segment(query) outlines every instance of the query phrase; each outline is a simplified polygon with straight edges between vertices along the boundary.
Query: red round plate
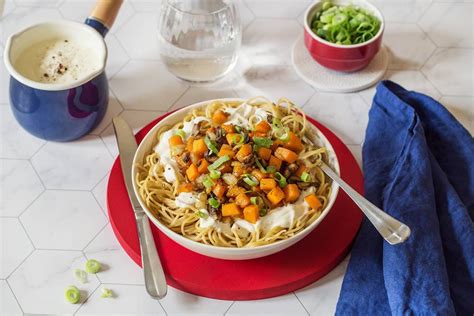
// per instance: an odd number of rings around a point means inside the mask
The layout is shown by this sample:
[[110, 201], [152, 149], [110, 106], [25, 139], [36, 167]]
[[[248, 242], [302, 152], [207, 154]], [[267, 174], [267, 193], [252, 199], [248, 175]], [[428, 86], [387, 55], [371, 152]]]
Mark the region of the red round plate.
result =
[[[335, 204], [324, 220], [304, 239], [291, 247], [270, 256], [252, 260], [234, 261], [210, 258], [190, 251], [171, 240], [151, 224], [156, 244], [169, 285], [189, 293], [212, 298], [230, 300], [247, 300], [260, 299], [282, 295], [301, 288], [319, 279], [332, 270], [348, 253], [362, 220], [362, 214], [355, 204], [340, 190]], [[118, 158], [112, 167], [107, 190], [107, 203], [110, 221], [117, 239], [127, 253], [137, 264], [141, 265], [140, 251], [133, 211], [127, 193]], [[319, 128], [332, 144], [339, 160], [342, 178], [362, 194], [363, 178], [360, 168], [348, 148], [329, 130], [309, 117], [308, 120]], [[166, 114], [152, 122], [137, 133], [136, 138], [139, 143], [152, 127], [169, 114]]]

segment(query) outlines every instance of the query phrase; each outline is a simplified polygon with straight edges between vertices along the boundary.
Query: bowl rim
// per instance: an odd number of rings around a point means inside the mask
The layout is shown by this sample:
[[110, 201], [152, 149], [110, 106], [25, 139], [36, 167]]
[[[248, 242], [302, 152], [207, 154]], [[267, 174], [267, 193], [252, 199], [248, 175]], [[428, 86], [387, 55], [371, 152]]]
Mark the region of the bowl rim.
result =
[[345, 49], [356, 48], [362, 47], [370, 44], [376, 41], [381, 37], [385, 27], [385, 19], [381, 11], [376, 6], [371, 3], [367, 1], [361, 0], [352, 0], [347, 4], [352, 4], [357, 5], [362, 3], [368, 7], [376, 13], [380, 19], [381, 24], [379, 30], [374, 37], [367, 41], [362, 43], [356, 44], [345, 45], [332, 43], [321, 38], [315, 34], [314, 34], [309, 25], [308, 20], [309, 15], [312, 10], [318, 5], [325, 1], [318, 0], [309, 5], [305, 12], [304, 17], [304, 28], [305, 32], [309, 34], [313, 39], [321, 43], [332, 47]]
[[[144, 150], [145, 142], [147, 138], [152, 137], [156, 134], [157, 130], [163, 126], [176, 124], [166, 124], [168, 119], [194, 108], [216, 101], [240, 101], [244, 102], [249, 99], [237, 98], [217, 98], [191, 104], [178, 109], [168, 115], [160, 121], [155, 124], [146, 134], [142, 139], [134, 155], [131, 173], [134, 193], [136, 197], [148, 218], [152, 221], [155, 226], [171, 239], [181, 245], [189, 243], [210, 251], [217, 250], [228, 251], [235, 254], [240, 252], [244, 253], [252, 249], [262, 251], [271, 249], [277, 247], [297, 238], [306, 232], [309, 233], [323, 220], [332, 208], [338, 196], [339, 191], [339, 187], [333, 180], [332, 189], [332, 195], [334, 197], [329, 199], [328, 204], [325, 209], [317, 219], [308, 226], [289, 238], [267, 244], [249, 248], [243, 247], [226, 247], [207, 244], [188, 238], [174, 231], [161, 222], [157, 217], [155, 217], [143, 201], [138, 191], [138, 187], [136, 181], [136, 176], [138, 160], [138, 154]], [[319, 133], [318, 137], [322, 136], [328, 148], [334, 154], [334, 163], [333, 170], [340, 176], [340, 166], [338, 157], [332, 145], [327, 138], [315, 125], [310, 122], [310, 126]], [[190, 251], [196, 252], [194, 249]]]

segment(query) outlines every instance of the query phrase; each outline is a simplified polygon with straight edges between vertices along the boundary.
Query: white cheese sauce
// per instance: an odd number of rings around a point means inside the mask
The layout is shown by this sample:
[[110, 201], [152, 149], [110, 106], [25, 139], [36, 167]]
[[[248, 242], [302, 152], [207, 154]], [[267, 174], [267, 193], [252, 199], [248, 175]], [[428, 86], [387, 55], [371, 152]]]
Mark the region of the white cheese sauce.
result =
[[[174, 135], [177, 129], [172, 129], [167, 131], [162, 134], [158, 143], [154, 148], [154, 151], [159, 154], [160, 159], [160, 163], [164, 166], [164, 176], [166, 181], [171, 184], [177, 180], [177, 176], [176, 171], [177, 165], [171, 155], [171, 151], [168, 140]], [[191, 135], [194, 125], [202, 121], [209, 121], [209, 119], [205, 117], [197, 117], [192, 120], [188, 122], [183, 123], [183, 129], [186, 134], [185, 140]]]
[[[230, 232], [235, 231], [240, 235], [246, 235], [242, 231], [252, 233], [259, 229], [264, 235], [275, 227], [288, 228], [292, 227], [296, 222], [300, 218], [307, 212], [310, 210], [309, 205], [305, 202], [304, 197], [315, 192], [314, 188], [309, 188], [302, 192], [298, 200], [294, 203], [273, 209], [266, 215], [262, 217], [254, 224], [242, 219], [235, 219], [233, 224], [230, 228]], [[212, 225], [217, 228], [221, 224], [225, 224], [214, 220]]]
[[228, 108], [224, 111], [229, 114], [230, 114], [229, 118], [225, 124], [230, 124], [250, 129], [249, 118], [253, 115], [257, 117], [261, 120], [266, 120], [268, 115], [266, 111], [262, 109], [255, 107], [245, 103], [244, 103], [235, 108]]
[[177, 207], [186, 208], [188, 208], [195, 205], [199, 200], [197, 196], [194, 193], [190, 192], [181, 192], [175, 199], [175, 203]]

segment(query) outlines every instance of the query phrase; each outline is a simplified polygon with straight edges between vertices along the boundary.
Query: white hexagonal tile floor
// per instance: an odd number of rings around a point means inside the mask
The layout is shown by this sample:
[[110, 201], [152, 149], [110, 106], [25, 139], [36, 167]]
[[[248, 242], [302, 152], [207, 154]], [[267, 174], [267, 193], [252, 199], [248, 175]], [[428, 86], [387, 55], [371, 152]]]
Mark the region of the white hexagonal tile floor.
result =
[[0, 279], [6, 279], [18, 266], [34, 249], [19, 220], [15, 218], [0, 218], [0, 234], [1, 238], [0, 249], [1, 256], [0, 275]]
[[104, 212], [104, 213], [108, 218], [107, 207], [106, 197], [107, 191], [107, 186], [110, 174], [108, 174], [93, 188], [92, 192], [97, 201]]
[[168, 287], [168, 292], [166, 297], [160, 301], [162, 306], [166, 311], [168, 315], [187, 315], [191, 314], [196, 315], [206, 315], [210, 316], [215, 315], [223, 315], [228, 309], [232, 303], [231, 301], [218, 300], [192, 295], [170, 287]]
[[[132, 111], [124, 110], [119, 116], [125, 119], [131, 127], [136, 134], [139, 130], [143, 127], [158, 117], [164, 114], [166, 112], [152, 111]], [[114, 158], [118, 156], [118, 150], [114, 133], [113, 126], [111, 125], [101, 133], [101, 137], [107, 148]]]
[[27, 159], [33, 156], [46, 142], [46, 141], [37, 138], [27, 133], [17, 122], [8, 106], [2, 106], [0, 109], [0, 131], [1, 137], [0, 156], [1, 158], [20, 159]]
[[16, 6], [14, 1], [12, 0], [4, 0], [3, 3], [3, 7], [1, 7], [0, 12], [0, 16], [5, 17], [9, 14], [14, 10]]
[[138, 12], [158, 12], [161, 8], [161, 6], [162, 0], [129, 0], [129, 1], [137, 13]]
[[98, 276], [98, 277], [102, 283], [135, 284], [142, 285], [144, 282], [143, 272], [141, 268], [132, 261], [118, 243], [110, 225], [107, 225], [83, 251], [88, 259], [96, 259], [105, 267]]
[[242, 53], [248, 57], [255, 64], [261, 65], [272, 64], [290, 64], [290, 53], [292, 45], [297, 38], [303, 34], [303, 28], [296, 20], [276, 19], [256, 19], [244, 30], [243, 39]]
[[[109, 314], [122, 315], [166, 315], [159, 301], [153, 299], [149, 296], [145, 294], [146, 290], [144, 286], [135, 285], [102, 284], [91, 296], [86, 303], [79, 309], [75, 315], [100, 315], [105, 313]], [[114, 294], [114, 298], [105, 299], [100, 297], [100, 292], [102, 288], [107, 288], [112, 290]]]
[[[401, 85], [406, 89], [420, 92], [429, 95], [435, 99], [439, 99], [441, 95], [440, 94], [430, 81], [428, 81], [424, 75], [419, 71], [404, 70], [406, 71], [388, 71], [384, 76], [383, 80], [391, 80]], [[372, 99], [375, 94], [376, 90], [375, 86], [359, 92], [359, 93], [364, 99], [368, 104], [372, 104]]]
[[5, 280], [0, 280], [0, 315], [11, 316], [22, 316], [23, 313], [13, 293]]
[[226, 313], [226, 315], [231, 316], [245, 315], [254, 316], [262, 315], [263, 310], [266, 314], [278, 316], [285, 316], [289, 315], [296, 316], [308, 315], [307, 311], [304, 308], [293, 293], [273, 298], [253, 301], [236, 301], [229, 309]]
[[473, 136], [474, 134], [474, 97], [450, 96], [445, 96], [440, 99], [440, 101], [459, 121]]
[[114, 34], [108, 34], [105, 39], [107, 45], [108, 51], [108, 56], [106, 68], [106, 72], [109, 79], [111, 79], [130, 59], [130, 58]]
[[7, 39], [11, 34], [31, 25], [44, 21], [58, 19], [62, 19], [61, 15], [57, 9], [43, 8], [19, 7], [14, 10], [1, 21], [2, 25], [0, 29], [0, 40], [4, 45]]
[[435, 52], [426, 63], [422, 69], [422, 71], [443, 95], [459, 95], [470, 96], [474, 95], [474, 77], [472, 71], [464, 71], [464, 69], [474, 69], [474, 49], [464, 48], [450, 48], [448, 49], [437, 49]]
[[242, 28], [244, 29], [255, 19], [255, 15], [253, 13], [248, 7], [248, 5], [246, 5], [244, 1], [241, 1], [238, 3], [239, 7], [239, 11], [242, 24]]
[[73, 275], [73, 271], [77, 268], [84, 269], [86, 260], [81, 252], [77, 251], [67, 251], [35, 250], [35, 252], [25, 260], [17, 270], [12, 274], [8, 280], [12, 290], [19, 302], [24, 312], [32, 314], [72, 314], [79, 308], [80, 304], [71, 304], [67, 302], [64, 296], [65, 289], [70, 285], [75, 285], [79, 287], [81, 291], [81, 303], [99, 286], [99, 282], [94, 275], [88, 275], [88, 283], [81, 284], [76, 281]]
[[119, 29], [117, 30], [116, 35], [118, 39], [132, 59], [157, 60], [159, 59], [159, 50], [157, 34], [158, 15], [155, 13], [151, 13], [137, 13]]
[[0, 165], [0, 196], [2, 197], [0, 203], [0, 216], [17, 216], [19, 215], [43, 192], [44, 188], [41, 182], [29, 161], [23, 160], [3, 160]]
[[267, 97], [273, 101], [277, 101], [280, 97], [286, 97], [300, 107], [304, 105], [315, 92], [313, 88], [305, 82], [299, 77], [291, 66], [271, 65], [263, 65], [253, 67], [244, 73], [242, 81], [234, 89], [239, 96], [243, 98], [249, 98], [262, 95]]
[[112, 162], [112, 158], [100, 138], [96, 136], [88, 135], [77, 141], [66, 143], [58, 143], [48, 142], [31, 160], [34, 168], [36, 169], [46, 188], [51, 189], [90, 190], [106, 175]]
[[436, 48], [432, 41], [428, 38], [416, 24], [391, 23], [387, 23], [384, 35], [384, 44], [388, 47], [391, 54], [389, 65], [389, 69], [420, 69]]
[[343, 280], [343, 276], [347, 268], [348, 262], [348, 257], [343, 261], [335, 268], [325, 276], [316, 282], [303, 289], [296, 291], [296, 295], [304, 306], [305, 306], [310, 315], [334, 315], [336, 306]]
[[372, 0], [371, 3], [381, 10], [384, 16], [385, 21], [390, 22], [412, 23], [416, 23], [420, 18], [424, 14], [431, 4], [433, 0], [400, 0], [396, 1], [386, 0]]
[[169, 109], [170, 111], [178, 109], [182, 107], [207, 100], [213, 99], [226, 98], [233, 98], [238, 96], [234, 90], [230, 88], [224, 87], [202, 86], [192, 86], [177, 100], [173, 106]]
[[[474, 43], [474, 27], [472, 26], [472, 22], [474, 18], [474, 3], [434, 3], [423, 16], [419, 22], [420, 26], [439, 47], [473, 47]], [[470, 21], [471, 27], [467, 27]]]
[[20, 217], [20, 219], [33, 242], [36, 248], [49, 249], [67, 249], [82, 250], [106, 224], [107, 219], [91, 193], [82, 191], [66, 191], [46, 190]]
[[19, 6], [42, 7], [56, 7], [60, 4], [62, 0], [15, 0], [15, 1]]
[[[293, 0], [290, 7], [285, 5], [286, 0], [267, 0], [249, 1], [245, 1], [245, 2], [249, 8], [255, 15], [258, 18], [295, 18], [302, 12], [303, 12], [312, 1], [310, 0]], [[273, 10], [268, 10], [270, 6]]]
[[130, 110], [141, 110], [164, 111], [171, 107], [174, 103], [187, 89], [188, 85], [168, 72], [165, 65], [158, 61], [131, 61], [119, 72], [112, 79], [110, 83], [112, 89], [124, 108]]
[[363, 141], [368, 120], [368, 113], [369, 107], [361, 98], [358, 94], [345, 94], [323, 93], [317, 93], [304, 105], [303, 109], [307, 114], [323, 124], [334, 132], [347, 144], [359, 144]]
[[[95, 0], [64, 0], [61, 4], [59, 8], [62, 15], [67, 19], [73, 20], [79, 22], [83, 22], [90, 14], [95, 6], [96, 2]], [[121, 7], [118, 15], [110, 32], [114, 33], [123, 25], [133, 16], [135, 12], [133, 8], [128, 1], [124, 1]]]

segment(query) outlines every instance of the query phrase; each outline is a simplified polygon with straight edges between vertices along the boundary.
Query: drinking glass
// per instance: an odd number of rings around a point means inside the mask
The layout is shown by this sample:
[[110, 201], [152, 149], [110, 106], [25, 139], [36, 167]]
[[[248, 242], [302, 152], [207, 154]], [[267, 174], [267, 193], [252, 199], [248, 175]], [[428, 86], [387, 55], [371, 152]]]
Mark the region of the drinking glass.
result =
[[233, 68], [237, 59], [237, 52], [241, 44], [241, 27], [239, 14], [236, 1], [228, 0], [164, 0], [162, 6], [158, 27], [158, 35], [161, 57], [169, 71], [181, 79], [193, 82], [209, 82], [219, 79]]

